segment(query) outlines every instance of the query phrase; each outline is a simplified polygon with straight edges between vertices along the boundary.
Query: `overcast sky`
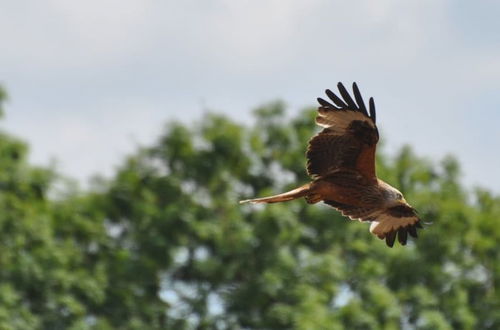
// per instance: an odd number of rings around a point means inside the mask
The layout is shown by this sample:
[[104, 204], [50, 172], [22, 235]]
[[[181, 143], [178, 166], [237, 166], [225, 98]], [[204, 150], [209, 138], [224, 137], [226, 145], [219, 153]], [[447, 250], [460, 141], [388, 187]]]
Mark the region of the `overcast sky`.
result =
[[389, 153], [407, 142], [414, 146], [418, 154], [437, 160], [450, 153], [457, 156], [462, 165], [466, 184], [483, 186], [500, 192], [500, 1], [423, 0], [417, 1], [383, 0], [334, 1], [328, 0], [202, 0], [196, 1], [102, 0], [72, 1], [60, 0], [32, 1], [26, 0], [14, 1], [0, 0], [0, 81], [10, 95], [1, 127], [29, 142], [33, 162], [47, 165], [50, 159], [56, 159], [60, 170], [83, 181], [95, 173], [110, 173], [123, 157], [134, 150], [134, 145], [152, 143], [166, 121], [176, 119], [189, 123], [198, 119], [208, 109], [226, 113], [241, 122], [250, 119], [252, 108], [266, 101], [282, 99], [290, 106], [290, 114], [315, 103], [315, 98], [322, 95], [325, 88], [335, 88], [336, 83], [357, 81], [365, 98], [374, 95], [378, 111], [377, 120]]

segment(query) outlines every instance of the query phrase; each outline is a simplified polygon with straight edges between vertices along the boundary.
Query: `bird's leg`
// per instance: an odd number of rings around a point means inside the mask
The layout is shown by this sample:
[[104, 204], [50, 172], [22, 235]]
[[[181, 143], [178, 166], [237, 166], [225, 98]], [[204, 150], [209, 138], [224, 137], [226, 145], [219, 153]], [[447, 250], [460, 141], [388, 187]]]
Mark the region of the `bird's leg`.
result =
[[305, 197], [306, 200], [308, 204], [314, 204], [319, 202], [323, 200], [321, 194], [315, 193], [311, 193], [306, 196]]
[[317, 203], [324, 200], [337, 200], [339, 193], [338, 187], [327, 180], [320, 179], [313, 182], [310, 187], [308, 194], [305, 196], [307, 203], [312, 204]]
[[323, 192], [328, 185], [327, 183], [320, 181], [316, 181], [311, 184], [311, 185], [307, 195], [306, 194], [305, 198], [308, 204], [314, 204], [319, 202], [323, 200], [324, 199]]

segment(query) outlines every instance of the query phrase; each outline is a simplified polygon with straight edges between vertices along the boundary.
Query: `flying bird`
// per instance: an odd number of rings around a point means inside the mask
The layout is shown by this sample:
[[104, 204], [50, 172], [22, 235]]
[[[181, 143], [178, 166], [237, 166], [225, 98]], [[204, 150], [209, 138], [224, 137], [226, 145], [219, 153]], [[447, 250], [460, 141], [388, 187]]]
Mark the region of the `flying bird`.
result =
[[417, 228], [422, 228], [421, 221], [415, 209], [408, 204], [400, 191], [377, 177], [375, 167], [375, 154], [379, 135], [376, 123], [376, 114], [374, 100], [370, 97], [368, 110], [365, 104], [357, 85], [353, 83], [354, 100], [341, 82], [337, 85], [340, 96], [327, 89], [326, 94], [331, 102], [318, 98], [319, 105], [316, 123], [324, 129], [310, 140], [306, 154], [307, 160], [307, 171], [313, 180], [309, 183], [287, 192], [273, 196], [240, 201], [240, 203], [272, 203], [288, 201], [304, 197], [309, 205], [322, 201], [353, 220], [371, 222], [370, 232], [386, 242], [389, 247], [393, 246], [396, 239], [404, 246], [407, 242], [408, 234], [417, 238]]

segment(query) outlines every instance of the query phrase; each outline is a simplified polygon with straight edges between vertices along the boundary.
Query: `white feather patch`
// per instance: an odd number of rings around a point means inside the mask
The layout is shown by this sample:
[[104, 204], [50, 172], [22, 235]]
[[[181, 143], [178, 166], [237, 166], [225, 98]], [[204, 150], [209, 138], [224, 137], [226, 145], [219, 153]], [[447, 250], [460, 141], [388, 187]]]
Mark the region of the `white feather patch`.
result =
[[403, 218], [396, 217], [386, 214], [381, 214], [377, 219], [377, 220], [372, 222], [370, 226], [370, 232], [380, 238], [384, 238], [386, 234], [394, 230], [411, 225], [417, 223], [419, 219], [415, 216], [409, 217], [401, 217]]
[[372, 121], [360, 112], [350, 111], [323, 111], [319, 110], [316, 122], [318, 125], [327, 128], [333, 128], [335, 132], [343, 133], [347, 127], [348, 128], [352, 121], [358, 120], [367, 122], [370, 126], [375, 127]]

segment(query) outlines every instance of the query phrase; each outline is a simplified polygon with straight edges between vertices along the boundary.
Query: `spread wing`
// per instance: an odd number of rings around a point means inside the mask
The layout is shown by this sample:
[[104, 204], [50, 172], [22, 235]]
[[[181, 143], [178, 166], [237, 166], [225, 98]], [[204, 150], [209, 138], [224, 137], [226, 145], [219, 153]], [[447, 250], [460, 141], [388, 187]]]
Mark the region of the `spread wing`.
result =
[[339, 169], [352, 169], [357, 171], [370, 181], [376, 182], [375, 167], [375, 151], [379, 136], [376, 124], [376, 116], [373, 98], [369, 99], [369, 113], [366, 107], [356, 84], [353, 84], [354, 100], [349, 94], [341, 82], [337, 84], [342, 99], [329, 90], [325, 91], [333, 104], [318, 97], [320, 105], [316, 119], [316, 123], [325, 128], [310, 140], [307, 152], [307, 173], [314, 178], [322, 177]]
[[388, 246], [392, 247], [397, 236], [399, 241], [402, 245], [406, 244], [408, 234], [417, 239], [417, 228], [423, 228], [420, 219], [413, 208], [407, 204], [402, 204], [400, 205], [391, 207], [386, 209], [374, 219], [372, 221], [370, 228], [370, 232], [381, 239], [385, 238]]
[[397, 236], [399, 243], [406, 246], [408, 234], [417, 239], [417, 229], [422, 228], [421, 221], [413, 208], [407, 204], [402, 204], [381, 210], [374, 204], [369, 204], [362, 206], [356, 206], [348, 205], [332, 201], [323, 201], [327, 204], [335, 208], [344, 215], [354, 220], [367, 221], [371, 221], [370, 232], [381, 239], [385, 239], [388, 246], [392, 248]]

